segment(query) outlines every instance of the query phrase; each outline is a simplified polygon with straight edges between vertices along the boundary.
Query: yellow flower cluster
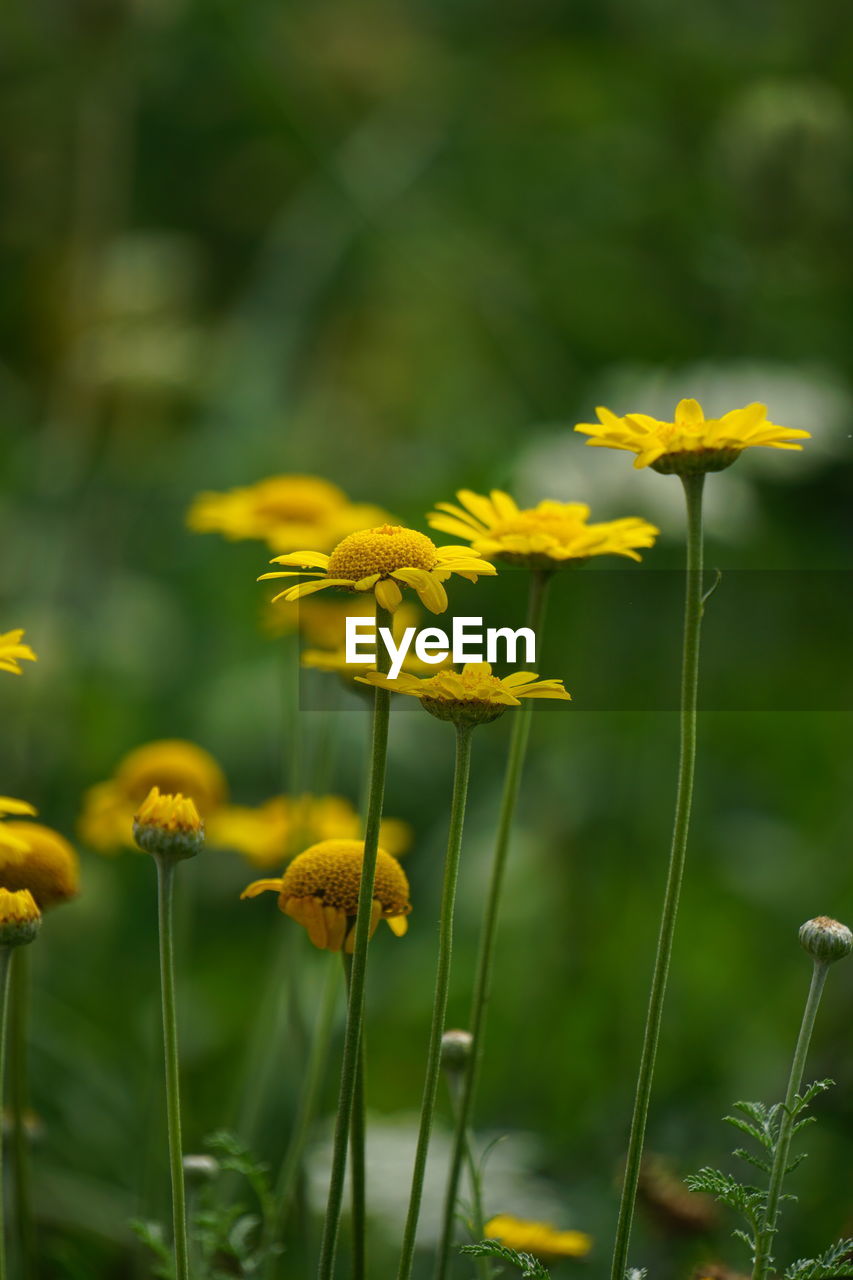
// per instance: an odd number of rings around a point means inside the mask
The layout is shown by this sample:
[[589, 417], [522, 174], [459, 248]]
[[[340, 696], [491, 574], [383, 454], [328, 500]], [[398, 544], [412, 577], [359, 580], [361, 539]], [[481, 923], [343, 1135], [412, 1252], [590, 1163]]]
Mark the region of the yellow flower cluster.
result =
[[179, 739], [155, 740], [135, 749], [122, 759], [111, 779], [95, 785], [87, 791], [78, 825], [81, 839], [91, 848], [102, 853], [114, 853], [123, 847], [133, 848], [133, 819], [137, 809], [154, 786], [167, 794], [181, 794], [192, 799], [202, 817], [207, 819], [224, 803], [227, 795], [227, 784], [220, 766], [208, 752], [193, 743]]
[[[360, 834], [361, 820], [353, 805], [343, 797], [332, 795], [318, 796], [306, 794], [292, 797], [276, 796], [257, 807], [227, 806], [217, 811], [208, 822], [208, 839], [211, 845], [236, 851], [258, 868], [279, 866], [308, 845], [331, 839], [354, 839]], [[411, 842], [411, 829], [400, 820], [384, 818], [381, 826], [380, 843], [396, 857], [405, 852]]]
[[559, 1230], [547, 1223], [523, 1219], [504, 1213], [493, 1218], [484, 1225], [486, 1238], [493, 1239], [518, 1252], [526, 1252], [546, 1262], [555, 1261], [561, 1258], [583, 1258], [591, 1251], [592, 1237], [582, 1232], [574, 1230]]
[[316, 550], [328, 550], [347, 534], [387, 519], [386, 513], [378, 507], [351, 503], [344, 492], [334, 484], [316, 476], [287, 474], [266, 478], [250, 486], [235, 488], [225, 492], [204, 492], [197, 496], [187, 514], [187, 526], [195, 532], [220, 534], [230, 540], [255, 539], [265, 541], [275, 552], [294, 545]]

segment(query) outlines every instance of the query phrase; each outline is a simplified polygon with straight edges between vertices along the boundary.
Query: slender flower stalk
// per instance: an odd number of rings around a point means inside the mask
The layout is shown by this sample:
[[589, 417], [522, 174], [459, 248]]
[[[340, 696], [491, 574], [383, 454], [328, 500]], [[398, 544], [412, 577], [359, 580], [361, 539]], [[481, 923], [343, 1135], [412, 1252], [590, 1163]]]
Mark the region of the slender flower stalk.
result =
[[687, 510], [687, 554], [681, 692], [680, 738], [681, 742], [672, 843], [632, 1118], [628, 1152], [612, 1259], [611, 1280], [624, 1280], [641, 1166], [654, 1072], [686, 855], [693, 790], [697, 734], [697, 700], [701, 622], [703, 610], [703, 541], [702, 502], [705, 473], [682, 474]]
[[[365, 829], [363, 864], [357, 914], [339, 1095], [328, 1198], [317, 1280], [332, 1280], [338, 1232], [343, 1199], [347, 1150], [358, 1083], [361, 1035], [364, 1016], [366, 972], [380, 826], [383, 806], [388, 740], [390, 696], [387, 690], [377, 687], [374, 692], [373, 728], [370, 781]], [[390, 666], [390, 656], [385, 646], [378, 646], [378, 671], [386, 673]], [[377, 627], [393, 625], [389, 613], [377, 602], [376, 611]]]
[[[4, 1096], [8, 1002], [11, 953], [12, 947], [4, 945], [0, 947], [0, 1099]], [[4, 1196], [0, 1193], [0, 1280], [7, 1280]], [[5, 1187], [5, 1175], [2, 1142], [2, 1127], [0, 1127], [0, 1190]]]
[[35, 1244], [33, 1225], [28, 1142], [26, 1126], [27, 1084], [27, 1042], [29, 999], [29, 956], [26, 950], [18, 949], [12, 961], [11, 984], [11, 998], [9, 1014], [9, 1069], [12, 1163], [14, 1173], [16, 1222], [22, 1274], [26, 1276], [33, 1276]]
[[790, 1148], [794, 1125], [794, 1104], [802, 1084], [806, 1059], [829, 967], [827, 962], [815, 959], [808, 994], [792, 1063], [779, 1132], [769, 1182], [766, 1215], [758, 1238], [752, 1280], [765, 1280], [772, 1262], [772, 1242], [776, 1231], [782, 1187], [788, 1167]]
[[327, 967], [298, 1109], [290, 1142], [279, 1175], [276, 1198], [279, 1206], [277, 1218], [279, 1230], [283, 1230], [291, 1209], [309, 1133], [316, 1114], [324, 1073], [327, 1065], [339, 994], [339, 970], [335, 957], [329, 955]]
[[772, 1252], [773, 1240], [777, 1229], [783, 1183], [789, 1168], [790, 1148], [798, 1113], [797, 1103], [802, 1084], [807, 1057], [819, 1006], [830, 965], [853, 951], [853, 936], [847, 927], [828, 917], [818, 917], [803, 924], [799, 934], [801, 943], [813, 959], [812, 977], [793, 1058], [770, 1175], [766, 1208], [761, 1229], [757, 1236], [752, 1280], [765, 1280], [773, 1262]]
[[158, 906], [162, 1015], [163, 1025], [169, 1158], [172, 1194], [174, 1249], [177, 1280], [189, 1280], [186, 1197], [183, 1167], [176, 1004], [175, 991], [172, 910], [175, 863], [167, 856], [156, 854], [155, 858], [158, 878]]
[[441, 1067], [441, 1053], [451, 968], [454, 912], [470, 767], [472, 724], [458, 721], [456, 727], [456, 753], [452, 802], [441, 906], [439, 933], [439, 951], [427, 1065], [411, 1193], [397, 1280], [410, 1280], [429, 1143], [431, 1134]]
[[[352, 1280], [366, 1280], [366, 1135], [365, 1034], [362, 1028], [350, 1137], [350, 1165], [352, 1232]], [[352, 957], [343, 951], [343, 958], [348, 992], [352, 965]]]
[[[513, 722], [490, 882], [481, 932], [470, 1023], [473, 1042], [458, 1091], [452, 1152], [444, 1205], [442, 1232], [438, 1250], [436, 1272], [437, 1280], [446, 1280], [456, 1219], [456, 1207], [462, 1168], [465, 1162], [480, 1066], [482, 1061], [485, 1024], [491, 989], [497, 929], [514, 818], [529, 738], [532, 709], [530, 702], [524, 702], [517, 712]], [[535, 570], [531, 574], [526, 625], [534, 631], [541, 645], [550, 576], [549, 571]]]

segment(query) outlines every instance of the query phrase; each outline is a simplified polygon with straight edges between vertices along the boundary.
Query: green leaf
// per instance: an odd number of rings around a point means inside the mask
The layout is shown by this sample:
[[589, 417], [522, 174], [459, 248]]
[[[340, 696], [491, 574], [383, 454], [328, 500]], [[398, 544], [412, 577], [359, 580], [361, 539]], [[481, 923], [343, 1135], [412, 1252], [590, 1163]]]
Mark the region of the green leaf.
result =
[[528, 1253], [518, 1252], [503, 1245], [498, 1240], [485, 1240], [475, 1244], [461, 1247], [461, 1253], [475, 1257], [491, 1257], [507, 1263], [519, 1269], [522, 1276], [531, 1280], [550, 1280], [550, 1274], [540, 1262]]

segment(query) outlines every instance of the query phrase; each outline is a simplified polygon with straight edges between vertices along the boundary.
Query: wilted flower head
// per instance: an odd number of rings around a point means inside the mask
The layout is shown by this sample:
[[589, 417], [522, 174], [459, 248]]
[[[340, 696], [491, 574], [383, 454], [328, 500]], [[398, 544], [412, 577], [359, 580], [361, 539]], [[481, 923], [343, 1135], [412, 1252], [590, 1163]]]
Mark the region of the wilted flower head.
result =
[[5, 824], [3, 829], [6, 835], [19, 838], [19, 847], [0, 843], [0, 887], [10, 891], [29, 890], [41, 911], [74, 898], [79, 890], [79, 858], [71, 845], [61, 834], [36, 822], [12, 821]]
[[138, 847], [145, 852], [174, 859], [184, 859], [198, 855], [204, 843], [204, 825], [193, 801], [181, 795], [163, 795], [155, 785], [133, 818], [133, 836]]
[[853, 934], [849, 928], [838, 921], [824, 915], [805, 922], [799, 930], [799, 938], [802, 946], [815, 960], [828, 964], [845, 957], [853, 950]]
[[402, 674], [394, 679], [382, 673], [372, 672], [357, 678], [360, 682], [418, 698], [426, 710], [437, 718], [458, 724], [473, 725], [487, 723], [498, 718], [508, 707], [519, 706], [522, 698], [538, 698], [571, 700], [571, 695], [565, 690], [562, 680], [541, 680], [534, 672], [517, 672], [502, 678], [493, 675], [490, 663], [467, 663], [460, 672], [449, 670], [424, 679]]
[[41, 913], [31, 893], [27, 890], [9, 891], [0, 887], [0, 946], [15, 946], [28, 944], [34, 940], [41, 928]]
[[637, 516], [600, 523], [589, 523], [590, 508], [584, 503], [543, 500], [534, 508], [521, 509], [509, 495], [494, 489], [488, 497], [461, 489], [457, 494], [459, 505], [441, 502], [427, 520], [432, 528], [464, 538], [478, 554], [510, 564], [536, 569], [553, 570], [582, 562], [592, 556], [614, 554], [640, 561], [638, 549], [652, 547], [659, 529]]
[[37, 661], [37, 657], [30, 646], [21, 642], [25, 633], [23, 629], [17, 629], [0, 635], [0, 671], [5, 671], [15, 674], [22, 674], [21, 660]]
[[402, 602], [402, 587], [408, 586], [415, 590], [424, 606], [435, 614], [447, 610], [448, 602], [443, 583], [455, 573], [475, 583], [479, 574], [495, 575], [495, 567], [474, 555], [470, 548], [455, 546], [438, 548], [427, 535], [398, 525], [384, 524], [351, 534], [338, 543], [330, 555], [304, 550], [277, 557], [271, 562], [293, 567], [261, 575], [261, 580], [290, 577], [310, 579], [283, 591], [277, 598], [292, 601], [321, 590], [334, 587], [350, 591], [373, 593], [379, 605], [393, 612]]
[[[252, 898], [266, 891], [277, 892], [279, 909], [302, 925], [306, 930], [312, 943], [320, 949], [352, 953], [364, 853], [364, 841], [333, 839], [316, 844], [293, 859], [281, 878], [258, 880], [243, 890], [242, 898]], [[380, 847], [378, 851], [370, 930], [371, 936], [383, 918], [398, 937], [406, 933], [411, 909], [408, 880], [398, 861]]]
[[583, 1258], [590, 1252], [593, 1243], [591, 1237], [583, 1232], [572, 1230], [559, 1230], [547, 1223], [523, 1219], [507, 1214], [495, 1216], [484, 1227], [486, 1239], [495, 1239], [517, 1252], [527, 1252], [543, 1261], [554, 1261], [560, 1258]]
[[706, 419], [698, 401], [684, 398], [677, 404], [673, 422], [660, 421], [645, 414], [632, 413], [620, 418], [604, 407], [597, 408], [599, 424], [578, 424], [574, 430], [589, 435], [588, 445], [614, 448], [636, 453], [635, 468], [649, 466], [664, 474], [696, 474], [724, 469], [733, 463], [745, 448], [761, 446], [800, 451], [800, 440], [810, 438], [809, 431], [778, 426], [768, 421], [766, 405], [756, 403], [731, 411], [720, 418]]

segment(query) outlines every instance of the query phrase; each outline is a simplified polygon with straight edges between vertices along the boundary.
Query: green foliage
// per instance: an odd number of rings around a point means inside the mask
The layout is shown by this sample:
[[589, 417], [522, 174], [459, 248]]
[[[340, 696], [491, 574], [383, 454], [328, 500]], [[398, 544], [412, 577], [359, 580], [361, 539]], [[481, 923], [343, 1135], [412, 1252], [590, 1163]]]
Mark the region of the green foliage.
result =
[[518, 1252], [494, 1240], [485, 1240], [478, 1243], [462, 1247], [461, 1252], [470, 1256], [482, 1258], [494, 1258], [518, 1269], [523, 1277], [533, 1280], [550, 1280], [550, 1272], [536, 1259], [528, 1253]]
[[[709, 1194], [741, 1216], [746, 1222], [747, 1230], [736, 1230], [733, 1234], [747, 1246], [754, 1261], [760, 1233], [766, 1230], [768, 1191], [746, 1183], [718, 1169], [705, 1167], [685, 1179], [688, 1190]], [[760, 1102], [736, 1102], [733, 1107], [740, 1114], [724, 1117], [725, 1121], [754, 1141], [762, 1150], [758, 1153], [742, 1148], [735, 1149], [733, 1155], [769, 1176], [779, 1140], [782, 1121], [786, 1113], [785, 1103], [768, 1106]], [[851, 1240], [841, 1240], [816, 1259], [802, 1259], [792, 1264], [785, 1273], [785, 1280], [825, 1280], [839, 1275], [838, 1266], [853, 1248]], [[804, 1114], [815, 1098], [835, 1082], [825, 1079], [810, 1084], [796, 1097], [790, 1112], [794, 1136], [815, 1121], [813, 1117]], [[793, 1172], [807, 1155], [803, 1152], [787, 1163], [786, 1173]], [[781, 1201], [794, 1201], [796, 1196], [782, 1195]]]
[[[256, 1200], [256, 1208], [250, 1209], [241, 1199], [225, 1204], [212, 1196], [210, 1190], [199, 1198], [199, 1203], [190, 1220], [190, 1247], [197, 1260], [194, 1271], [200, 1280], [247, 1280], [261, 1275], [267, 1262], [280, 1248], [274, 1241], [274, 1202], [267, 1166], [257, 1161], [235, 1136], [225, 1131], [219, 1131], [208, 1139], [205, 1145], [217, 1158], [220, 1171], [236, 1173], [247, 1185]], [[152, 1275], [158, 1280], [174, 1280], [174, 1260], [161, 1223], [135, 1220], [130, 1225], [137, 1237], [154, 1255]]]

